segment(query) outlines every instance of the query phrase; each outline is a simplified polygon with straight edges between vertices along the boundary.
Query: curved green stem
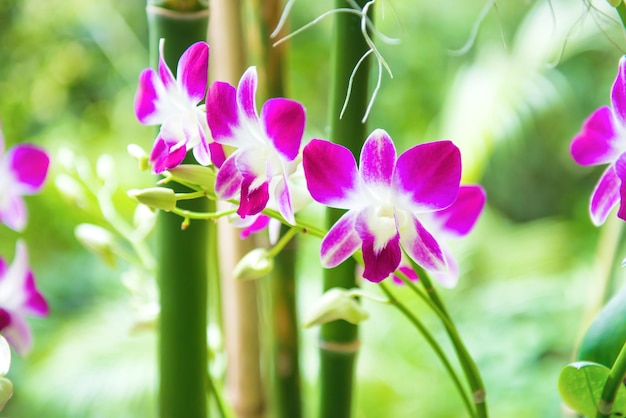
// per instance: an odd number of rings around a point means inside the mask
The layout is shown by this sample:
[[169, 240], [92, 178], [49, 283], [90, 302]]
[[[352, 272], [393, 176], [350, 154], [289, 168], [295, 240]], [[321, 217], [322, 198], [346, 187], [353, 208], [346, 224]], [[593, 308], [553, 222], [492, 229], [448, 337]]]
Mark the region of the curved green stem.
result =
[[389, 303], [394, 305], [415, 327], [423, 336], [431, 348], [440, 360], [453, 382], [455, 387], [459, 393], [468, 412], [471, 417], [478, 417], [466, 392], [458, 376], [452, 367], [444, 351], [433, 336], [419, 319], [403, 304], [393, 295], [385, 283], [380, 283], [379, 286], [389, 299]]
[[626, 4], [622, 1], [616, 8], [617, 11], [623, 26], [626, 28]]
[[625, 343], [613, 365], [604, 387], [599, 403], [596, 418], [610, 418], [612, 414], [613, 405], [619, 389], [626, 378], [626, 343]]
[[431, 308], [436, 307], [433, 311], [441, 318], [445, 328], [451, 340], [472, 391], [473, 400], [476, 406], [478, 417], [483, 418], [488, 417], [484, 385], [476, 364], [463, 343], [458, 331], [439, 296], [433, 286], [429, 276], [423, 268], [411, 260], [412, 267], [419, 277], [419, 281], [423, 286], [429, 298], [432, 302]]

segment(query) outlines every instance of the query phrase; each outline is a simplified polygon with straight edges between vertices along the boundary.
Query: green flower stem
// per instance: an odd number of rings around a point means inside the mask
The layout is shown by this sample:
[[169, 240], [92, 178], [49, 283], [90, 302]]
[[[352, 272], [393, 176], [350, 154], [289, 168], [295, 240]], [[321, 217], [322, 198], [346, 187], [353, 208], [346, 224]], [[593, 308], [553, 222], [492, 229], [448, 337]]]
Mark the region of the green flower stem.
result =
[[186, 219], [203, 220], [215, 220], [220, 218], [226, 216], [236, 213], [237, 209], [233, 209], [220, 211], [210, 212], [198, 212], [179, 208], [175, 208], [170, 212]]
[[[208, 288], [207, 284], [209, 247], [208, 243], [209, 229], [214, 226], [209, 222], [195, 222], [183, 231], [178, 214], [159, 211], [156, 229], [157, 243], [157, 280], [160, 289], [159, 348], [159, 417], [164, 418], [206, 418], [208, 413], [207, 402], [207, 308]], [[208, 8], [193, 7], [193, 12], [173, 10], [177, 2], [170, 2], [164, 8], [150, 1], [147, 8], [151, 61], [155, 68], [158, 62], [158, 44], [160, 38], [165, 38], [165, 60], [171, 69], [176, 69], [179, 57], [192, 43], [206, 39], [208, 20]], [[184, 202], [184, 210], [204, 212], [216, 211], [208, 199], [195, 199]], [[177, 184], [167, 184], [178, 193], [190, 193], [189, 189]]]
[[[367, 134], [366, 126], [361, 120], [367, 109], [368, 101], [368, 82], [370, 70], [370, 58], [363, 59], [370, 48], [361, 30], [362, 17], [356, 13], [338, 12], [335, 16], [332, 46], [330, 107], [330, 140], [347, 147], [354, 155], [358, 154]], [[352, 409], [353, 387], [356, 357], [359, 348], [358, 327], [343, 320], [338, 320], [322, 325], [320, 335], [320, 401], [318, 413], [320, 418], [350, 418]], [[335, 268], [325, 270], [323, 277], [323, 291], [336, 287], [348, 289], [356, 287], [356, 263], [352, 257]], [[336, 209], [326, 209], [326, 225], [329, 229], [345, 212]], [[346, 0], [334, 0], [336, 10], [346, 7]], [[354, 7], [363, 8], [367, 2], [363, 0], [352, 1]], [[347, 107], [343, 107], [349, 93]], [[353, 75], [354, 67], [359, 67], [357, 72]]]
[[478, 417], [472, 403], [469, 398], [457, 374], [451, 365], [445, 353], [434, 337], [427, 329], [423, 323], [401, 302], [394, 296], [386, 284], [381, 282], [379, 285], [382, 290], [389, 299], [388, 303], [393, 305], [411, 322], [424, 338], [440, 360], [452, 380], [455, 387], [459, 393], [470, 416], [475, 418]]
[[207, 193], [204, 191], [194, 191], [196, 192], [180, 193], [175, 193], [175, 196], [177, 201], [184, 200], [192, 200], [197, 198], [206, 197]]
[[[447, 332], [452, 342], [458, 358], [472, 391], [473, 398], [479, 418], [484, 418], [488, 417], [484, 385], [476, 364], [463, 343], [458, 331], [439, 296], [433, 286], [429, 276], [423, 268], [411, 260], [412, 267], [419, 277], [419, 281], [423, 286], [429, 299], [433, 302], [429, 305], [442, 321]], [[413, 290], [416, 287], [408, 280], [404, 282], [409, 284]], [[422, 296], [422, 292], [417, 292], [418, 295]]]
[[604, 387], [599, 403], [596, 418], [611, 418], [612, 412], [613, 404], [618, 392], [619, 388], [623, 385], [626, 378], [626, 343], [625, 343], [613, 365]]
[[290, 241], [295, 237], [297, 233], [301, 231], [301, 228], [291, 227], [283, 234], [280, 239], [268, 253], [268, 257], [277, 257]]
[[217, 408], [220, 418], [232, 418], [232, 413], [227, 409], [222, 395], [220, 390], [216, 386], [212, 376], [210, 372], [207, 372], [206, 376], [207, 380], [207, 388], [209, 389], [210, 395], [212, 395], [215, 401], [215, 404]]

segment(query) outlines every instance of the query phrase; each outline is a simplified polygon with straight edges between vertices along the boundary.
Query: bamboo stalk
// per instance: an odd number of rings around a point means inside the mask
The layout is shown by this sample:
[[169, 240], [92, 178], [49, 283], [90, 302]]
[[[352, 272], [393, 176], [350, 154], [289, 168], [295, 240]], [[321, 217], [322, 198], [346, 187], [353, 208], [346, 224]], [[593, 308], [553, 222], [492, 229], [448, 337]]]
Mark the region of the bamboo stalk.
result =
[[[238, 418], [262, 418], [265, 414], [266, 404], [260, 365], [261, 353], [259, 335], [258, 283], [254, 281], [236, 281], [232, 276], [233, 268], [242, 257], [256, 246], [251, 238], [241, 240], [238, 232], [223, 218], [218, 223], [218, 232], [220, 248], [220, 266], [222, 274], [222, 288], [224, 331], [227, 356], [226, 394]], [[239, 0], [212, 0], [210, 4], [211, 12], [211, 19], [209, 36], [211, 48], [210, 72], [212, 79], [226, 81], [236, 86], [245, 69], [245, 50], [243, 37], [241, 4]]]
[[[207, 386], [206, 382], [207, 364], [207, 262], [209, 222], [192, 222], [186, 230], [181, 230], [181, 218], [173, 214], [160, 211], [157, 222], [157, 279], [160, 289], [159, 352], [159, 417], [164, 418], [207, 418]], [[165, 60], [174, 72], [179, 58], [193, 42], [206, 39], [209, 10], [205, 7], [183, 12], [165, 8], [149, 3], [147, 8], [151, 62], [155, 67], [158, 63], [158, 44], [160, 38], [165, 38]], [[180, 204], [184, 209], [196, 211], [211, 211], [208, 199], [194, 199]], [[190, 191], [179, 185], [170, 185], [177, 192]]]
[[[347, 93], [350, 77], [355, 67], [369, 48], [365, 41], [361, 32], [361, 19], [357, 15], [346, 13], [336, 13], [335, 18], [332, 58], [330, 121], [331, 130], [330, 139], [349, 148], [355, 155], [359, 154], [361, 146], [367, 135], [366, 126], [361, 120], [367, 108], [368, 95], [369, 58], [365, 61], [355, 75], [348, 104], [341, 119], [340, 115]], [[320, 345], [320, 374], [321, 392], [319, 412], [319, 418], [350, 418], [352, 411], [353, 385], [356, 357], [359, 346], [357, 326], [341, 321], [335, 321], [321, 326]], [[324, 291], [334, 287], [351, 288], [356, 287], [356, 263], [352, 257], [338, 267], [324, 271]], [[328, 209], [326, 219], [327, 227], [332, 226], [344, 212], [336, 209]], [[345, 0], [335, 0], [335, 8], [341, 8], [347, 6]], [[358, 7], [363, 7], [367, 1], [357, 0]]]

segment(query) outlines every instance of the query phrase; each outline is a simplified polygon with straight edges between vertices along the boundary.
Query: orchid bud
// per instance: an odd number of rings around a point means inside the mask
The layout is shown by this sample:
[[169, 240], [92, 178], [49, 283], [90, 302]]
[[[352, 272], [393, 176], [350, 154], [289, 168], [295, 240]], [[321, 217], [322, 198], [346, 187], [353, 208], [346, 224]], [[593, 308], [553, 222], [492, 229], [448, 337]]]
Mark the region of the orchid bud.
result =
[[57, 188], [63, 196], [64, 196], [72, 203], [82, 208], [86, 206], [88, 199], [86, 195], [84, 187], [74, 178], [66, 174], [61, 173], [56, 176], [54, 181]]
[[84, 246], [99, 256], [109, 265], [114, 266], [115, 264], [115, 254], [114, 247], [117, 246], [115, 236], [109, 231], [96, 225], [90, 224], [79, 224], [75, 229], [75, 236]]
[[0, 411], [2, 411], [4, 407], [9, 400], [13, 394], [13, 384], [9, 379], [5, 378], [0, 378]]
[[177, 200], [174, 192], [172, 189], [161, 187], [154, 187], [140, 190], [138, 189], [132, 189], [127, 192], [128, 196], [149, 207], [166, 211], [170, 211], [176, 208], [176, 204]]
[[138, 204], [135, 210], [133, 218], [133, 224], [135, 228], [138, 235], [144, 237], [148, 235], [152, 230], [156, 222], [156, 212], [147, 206], [142, 204]]
[[248, 253], [238, 262], [233, 271], [234, 278], [241, 280], [250, 280], [262, 278], [270, 272], [273, 268], [273, 258], [269, 256], [267, 250], [262, 248], [257, 248]]
[[175, 177], [189, 183], [201, 186], [204, 190], [213, 190], [216, 177], [215, 173], [211, 168], [197, 165], [184, 164], [186, 165], [180, 165], [174, 168], [167, 170]]
[[0, 334], [0, 377], [5, 376], [8, 372], [10, 367], [11, 359], [11, 353], [9, 345], [6, 339]]
[[142, 172], [150, 168], [149, 157], [147, 153], [143, 149], [143, 148], [136, 144], [129, 144], [127, 147], [127, 151], [131, 157], [135, 158], [139, 163], [139, 167]]
[[116, 181], [116, 171], [115, 160], [111, 155], [107, 154], [102, 154], [98, 159], [96, 163], [96, 173], [99, 178], [105, 182]]
[[303, 327], [307, 328], [336, 320], [341, 319], [353, 324], [357, 324], [368, 318], [368, 314], [354, 298], [355, 294], [350, 290], [339, 288], [332, 288], [322, 295], [304, 322]]

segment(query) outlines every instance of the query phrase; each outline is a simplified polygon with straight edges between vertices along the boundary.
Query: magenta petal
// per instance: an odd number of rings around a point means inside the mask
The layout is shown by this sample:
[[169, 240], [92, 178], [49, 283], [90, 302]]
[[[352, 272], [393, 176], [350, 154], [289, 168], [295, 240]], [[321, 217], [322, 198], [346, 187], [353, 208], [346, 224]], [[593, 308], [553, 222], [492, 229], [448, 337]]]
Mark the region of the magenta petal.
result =
[[617, 160], [615, 164], [615, 170], [618, 177], [620, 181], [620, 187], [619, 191], [620, 197], [620, 202], [618, 212], [617, 214], [620, 219], [626, 220], [626, 153], [623, 153]]
[[363, 240], [362, 249], [363, 253], [364, 267], [363, 277], [368, 280], [377, 283], [388, 277], [392, 273], [396, 270], [401, 260], [402, 253], [399, 243], [399, 234], [396, 234], [380, 251], [376, 252], [374, 248], [374, 237]]
[[[418, 275], [415, 272], [411, 267], [400, 265], [397, 270], [398, 271], [405, 275], [409, 280], [414, 281], [418, 281], [419, 279]], [[395, 284], [402, 285], [404, 284], [404, 282], [398, 275], [394, 274], [392, 277], [392, 280]]]
[[172, 87], [175, 83], [175, 79], [170, 69], [165, 61], [164, 56], [164, 49], [165, 39], [161, 38], [159, 44], [159, 58], [158, 69], [159, 77], [162, 83], [166, 90]]
[[265, 182], [255, 189], [250, 189], [250, 187], [256, 178], [252, 176], [244, 176], [241, 185], [241, 192], [240, 205], [237, 211], [238, 214], [243, 218], [250, 215], [255, 215], [261, 212], [266, 206], [269, 199], [269, 183]]
[[278, 204], [278, 209], [280, 213], [290, 225], [295, 225], [295, 219], [289, 190], [286, 179], [284, 176], [279, 181], [275, 189], [275, 198]]
[[432, 212], [433, 218], [437, 220], [443, 230], [452, 235], [459, 237], [468, 234], [475, 224], [484, 207], [486, 199], [486, 194], [483, 188], [478, 185], [467, 185], [459, 187], [459, 192], [454, 203], [443, 210]]
[[360, 157], [360, 168], [361, 176], [366, 184], [373, 186], [379, 185], [382, 186], [389, 186], [391, 182], [393, 170], [396, 162], [396, 152], [394, 144], [388, 134], [383, 129], [377, 129], [369, 136], [363, 146]]
[[9, 312], [7, 310], [0, 308], [0, 333], [7, 327], [10, 325], [11, 321], [11, 316]]
[[421, 224], [415, 216], [409, 215], [412, 219], [409, 222], [413, 223], [400, 231], [400, 243], [408, 255], [417, 263], [425, 269], [431, 271], [443, 271], [447, 268], [445, 259], [441, 247], [435, 239]]
[[340, 264], [353, 254], [358, 249], [362, 242], [357, 233], [354, 227], [358, 213], [353, 211], [349, 211], [340, 218], [332, 227], [322, 241], [321, 246], [321, 263], [323, 267], [328, 268], [335, 267]]
[[246, 117], [253, 120], [259, 120], [256, 112], [255, 97], [257, 85], [257, 76], [256, 67], [252, 66], [247, 69], [240, 80], [237, 90], [237, 100], [238, 106]]
[[0, 222], [4, 223], [8, 227], [18, 232], [23, 230], [26, 225], [27, 219], [27, 210], [24, 202], [21, 196], [17, 195], [6, 196], [4, 205], [0, 206]]
[[270, 221], [270, 217], [266, 215], [258, 215], [252, 224], [242, 229], [240, 233], [240, 239], [244, 239], [251, 235], [251, 234], [259, 232], [265, 229], [268, 225]]
[[46, 316], [49, 312], [48, 304], [42, 295], [37, 289], [35, 285], [34, 277], [32, 272], [28, 270], [28, 273], [25, 284], [25, 292], [27, 296], [25, 303], [24, 302], [25, 311], [31, 314], [39, 316]]
[[620, 181], [615, 170], [615, 165], [610, 165], [601, 177], [592, 194], [590, 205], [590, 213], [592, 221], [596, 226], [602, 225], [605, 221], [612, 208], [617, 204], [620, 198]]
[[243, 178], [236, 166], [237, 153], [235, 153], [229, 157], [220, 168], [216, 177], [215, 189], [218, 196], [223, 199], [230, 199], [236, 197], [240, 190]]
[[16, 314], [11, 314], [9, 325], [2, 330], [2, 334], [20, 355], [24, 355], [28, 353], [32, 344], [32, 334], [25, 319], [21, 316]]
[[178, 166], [184, 159], [186, 155], [186, 149], [185, 142], [170, 141], [159, 136], [156, 140], [151, 153], [149, 161], [152, 165], [154, 174], [159, 174], [166, 170]]
[[158, 92], [157, 83], [161, 83], [156, 73], [153, 69], [145, 69], [140, 73], [138, 85], [134, 100], [134, 106], [135, 114], [140, 123], [147, 125], [154, 125], [162, 122], [159, 117], [157, 108], [158, 96]]
[[220, 143], [212, 142], [208, 145], [210, 152], [212, 164], [218, 168], [219, 168], [225, 163], [226, 157], [223, 146]]
[[399, 156], [393, 175], [393, 189], [399, 194], [396, 198], [400, 206], [414, 212], [442, 209], [453, 203], [457, 196], [461, 175], [461, 159], [459, 149], [450, 141], [439, 141], [418, 145], [408, 150]]
[[227, 144], [232, 140], [234, 128], [238, 127], [240, 124], [236, 99], [236, 91], [234, 87], [227, 83], [223, 82], [216, 82], [212, 84], [207, 93], [206, 102], [206, 113], [207, 121], [213, 137], [215, 141], [222, 143]]
[[42, 148], [27, 144], [22, 144], [11, 148], [7, 156], [11, 169], [16, 179], [20, 184], [19, 188], [22, 194], [30, 194], [38, 192], [42, 187], [47, 175], [50, 161], [46, 152]]
[[619, 62], [617, 75], [611, 91], [611, 103], [616, 115], [624, 125], [626, 122], [626, 60], [624, 56], [622, 56]]
[[190, 46], [183, 54], [179, 60], [177, 70], [177, 76], [183, 90], [191, 100], [192, 99], [196, 104], [204, 99], [206, 91], [208, 79], [208, 70], [209, 46], [204, 42], [197, 42]]
[[305, 125], [305, 111], [303, 106], [298, 102], [292, 100], [280, 98], [275, 98], [266, 101], [261, 110], [261, 116], [265, 129], [266, 133], [277, 151], [289, 161], [293, 160], [298, 156]]
[[613, 126], [613, 115], [611, 109], [605, 106], [598, 109], [590, 115], [584, 123], [580, 132], [576, 135], [572, 141], [570, 149], [571, 154], [575, 162], [581, 165], [593, 165], [606, 163], [614, 161], [616, 156], [615, 141], [617, 140], [615, 130]]
[[362, 191], [361, 181], [353, 154], [345, 147], [321, 139], [314, 139], [303, 149], [303, 165], [308, 189], [313, 199], [325, 205], [338, 208], [349, 209], [359, 206], [358, 198]]

